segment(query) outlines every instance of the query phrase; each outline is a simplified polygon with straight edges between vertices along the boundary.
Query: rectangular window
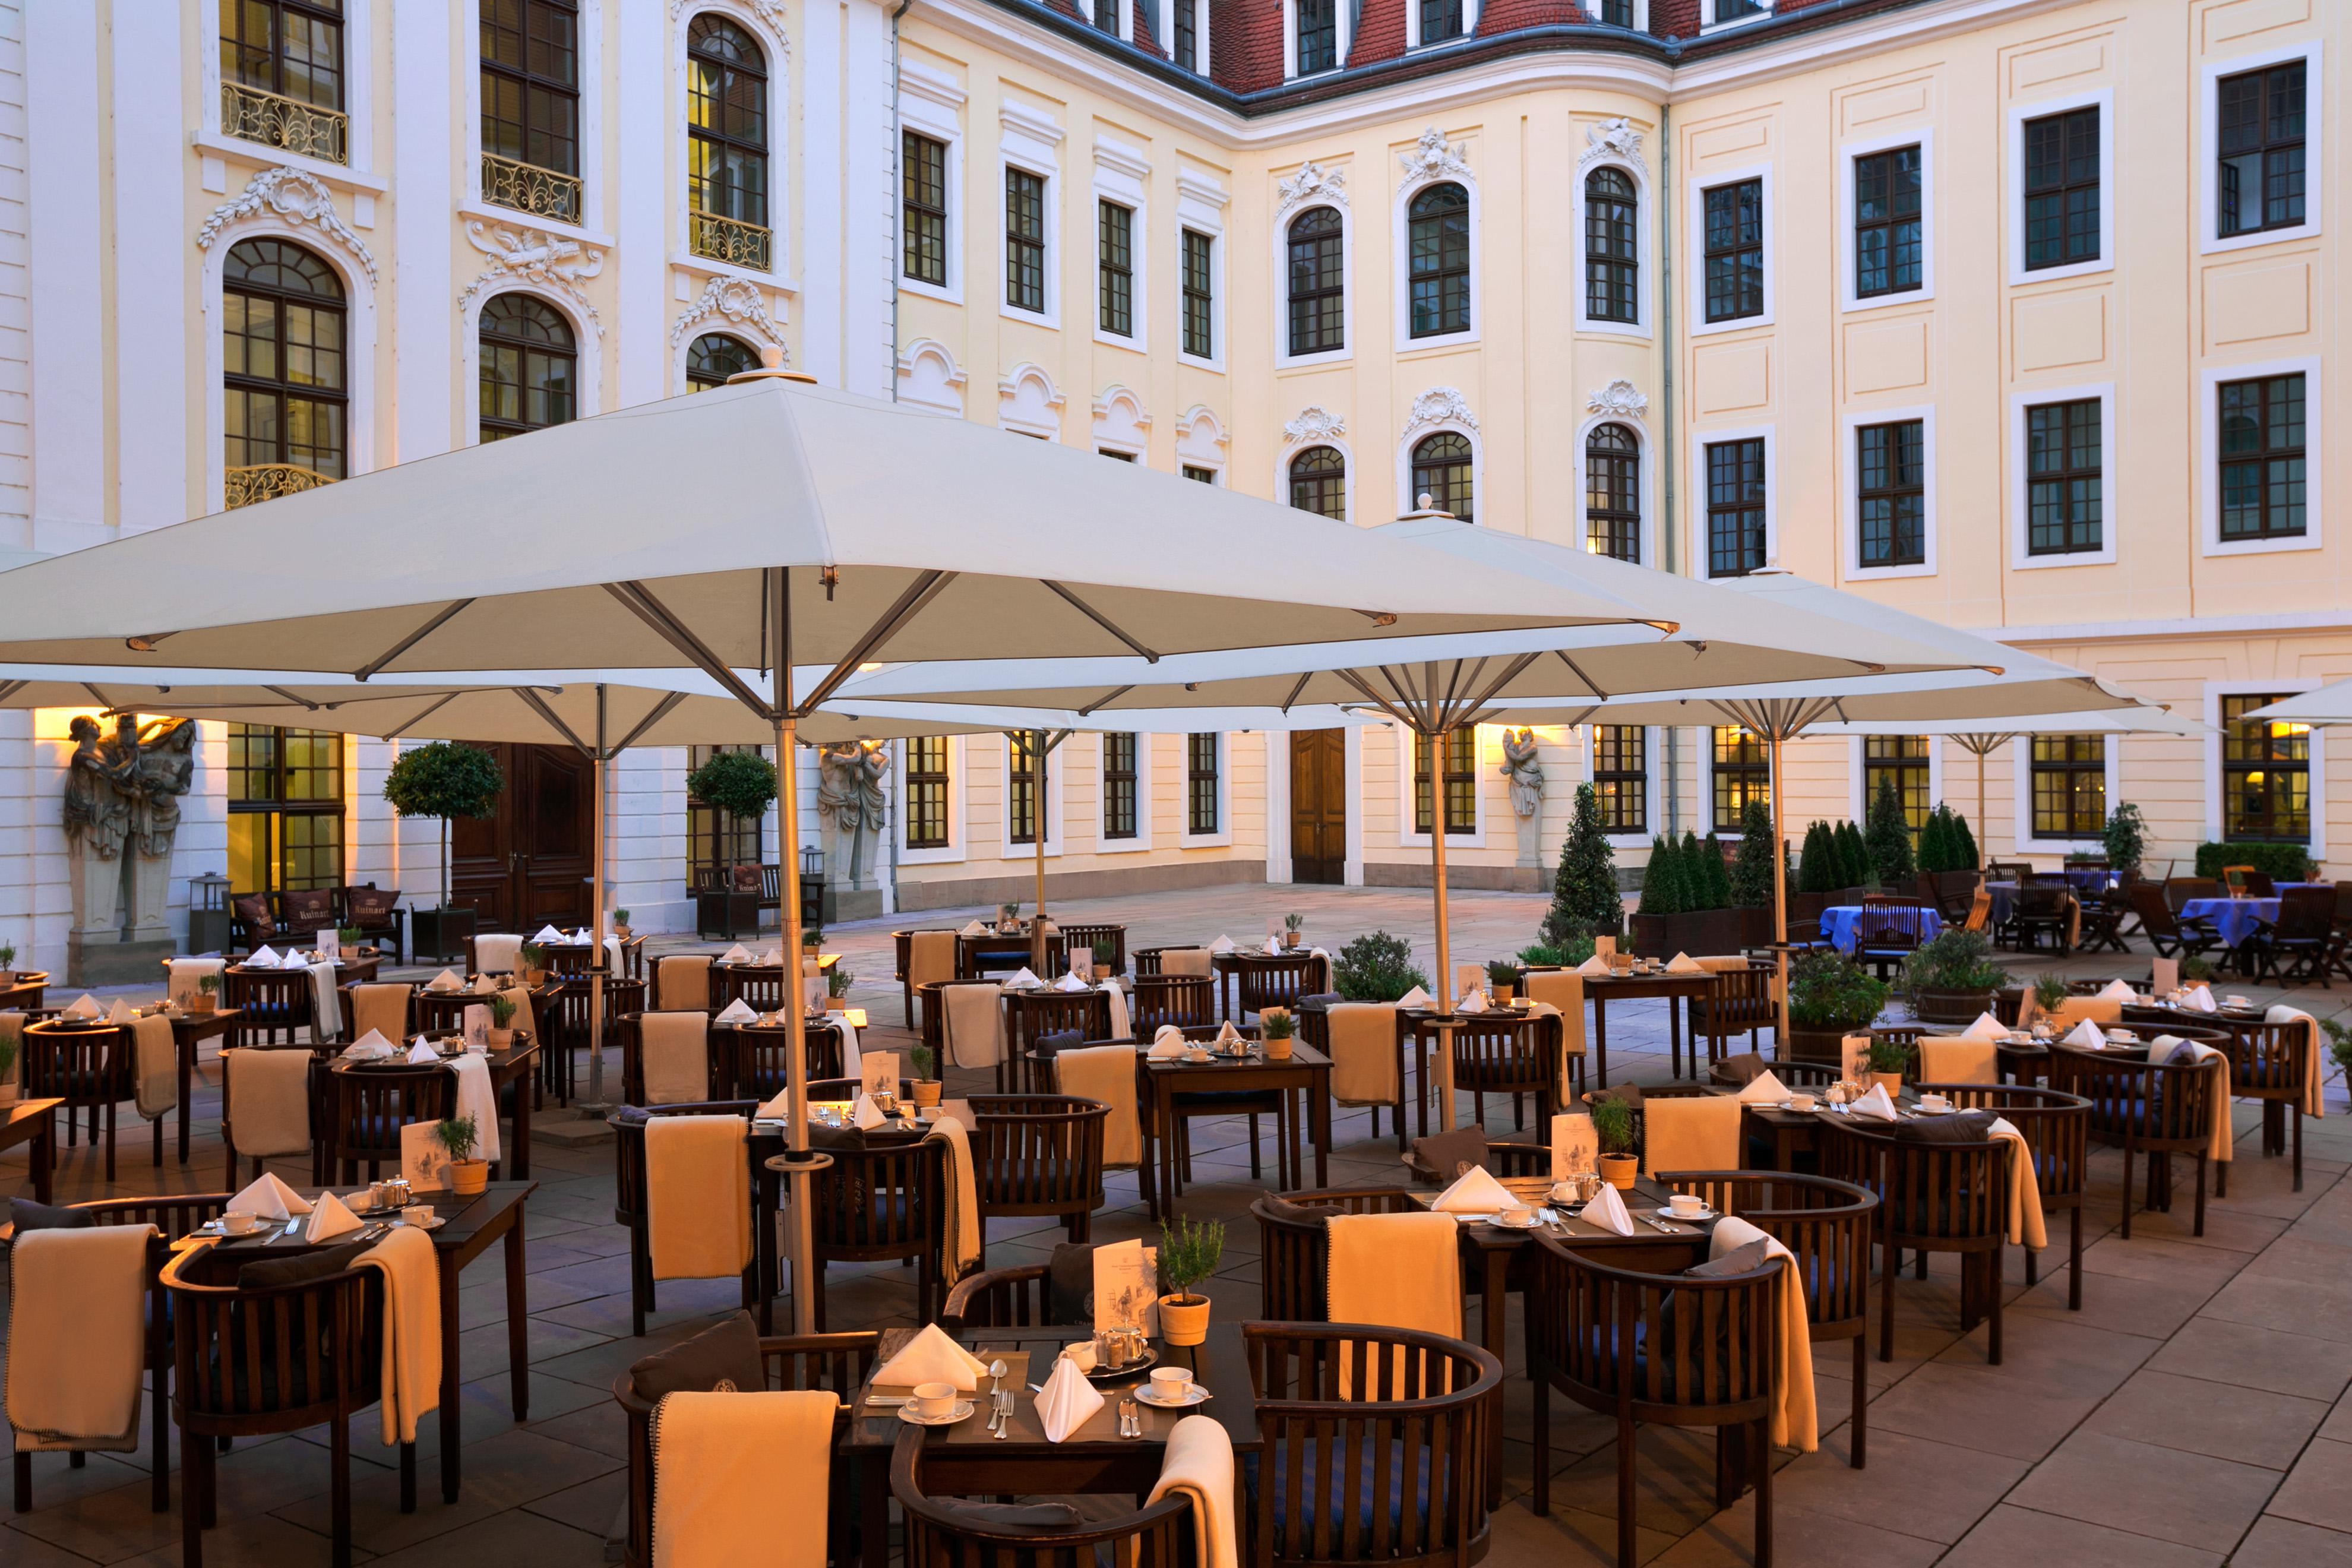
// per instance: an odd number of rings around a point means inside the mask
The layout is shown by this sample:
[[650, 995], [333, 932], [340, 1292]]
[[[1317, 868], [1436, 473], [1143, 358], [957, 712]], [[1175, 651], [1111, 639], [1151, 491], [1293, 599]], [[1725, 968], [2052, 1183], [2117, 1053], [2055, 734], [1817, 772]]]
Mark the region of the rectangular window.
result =
[[2105, 829], [2106, 811], [2104, 738], [2096, 734], [2033, 736], [2032, 742], [2031, 775], [2033, 837], [2051, 839], [2087, 839], [2099, 837]]
[[1859, 531], [1859, 566], [1864, 569], [1925, 563], [1925, 508], [1923, 420], [1910, 420], [1857, 427], [1857, 473]]
[[1742, 576], [1766, 564], [1765, 441], [1759, 437], [1707, 444], [1706, 449], [1707, 489], [1708, 575], [1714, 577]]
[[1915, 836], [1925, 825], [1930, 806], [1930, 763], [1926, 737], [1874, 735], [1864, 737], [1864, 802], [1865, 815], [1877, 798], [1882, 779], [1893, 779], [1909, 826]]
[[1594, 15], [1597, 20], [1605, 25], [1631, 28], [1633, 25], [1633, 0], [1598, 0], [1597, 11], [1591, 6], [1587, 7], [1589, 13]]
[[1220, 735], [1214, 732], [1188, 734], [1187, 740], [1187, 830], [1194, 836], [1213, 835], [1220, 831], [1219, 787]]
[[2298, 60], [2226, 78], [2219, 81], [2219, 225], [2221, 237], [2303, 225], [2305, 217], [2305, 62]]
[[1209, 236], [1187, 229], [1181, 231], [1181, 280], [1182, 352], [1202, 360], [1213, 357], [1213, 239]]
[[[574, 223], [580, 221], [578, 14], [570, 0], [482, 0], [478, 29], [481, 152], [485, 154], [484, 196], [499, 204]], [[501, 165], [521, 165], [571, 178], [551, 182]]]
[[1337, 66], [1337, 0], [1296, 0], [1297, 72], [1302, 75], [1332, 69]]
[[[1442, 783], [1445, 805], [1445, 831], [1450, 835], [1470, 835], [1476, 831], [1476, 752], [1475, 726], [1463, 726], [1449, 732], [1445, 738]], [[1431, 745], [1427, 736], [1416, 734], [1413, 741], [1415, 809], [1415, 831], [1425, 835], [1431, 831], [1433, 784], [1431, 769]]]
[[2027, 408], [2029, 554], [2051, 555], [2099, 551], [2103, 548], [2103, 457], [2101, 399], [2087, 399]]
[[1177, 0], [1174, 6], [1175, 18], [1174, 63], [1181, 68], [1196, 71], [1200, 69], [1200, 54], [1197, 33], [1196, 0]]
[[1706, 297], [1706, 320], [1711, 323], [1760, 315], [1763, 310], [1763, 181], [1758, 178], [1707, 189], [1704, 194]]
[[1185, 464], [1181, 470], [1184, 479], [1213, 486], [1217, 483], [1217, 473], [1215, 469]]
[[1916, 145], [1854, 158], [1853, 192], [1856, 297], [1865, 299], [1916, 290], [1923, 287], [1923, 149]]
[[1428, 45], [1455, 38], [1462, 35], [1464, 25], [1463, 0], [1419, 0], [1420, 44]]
[[233, 723], [227, 725], [227, 870], [234, 892], [326, 889], [344, 883], [342, 736], [321, 731]]
[[1765, 11], [1760, 0], [1712, 0], [1712, 22], [1721, 24], [1764, 15]]
[[1136, 454], [1106, 448], [1098, 448], [1097, 454], [1115, 460], [1133, 464], [1137, 459]]
[[949, 805], [949, 737], [939, 736], [910, 739], [905, 742], [906, 847], [909, 849], [948, 848], [950, 842]]
[[2298, 537], [2305, 533], [2305, 377], [2300, 373], [2220, 384], [2220, 532], [2223, 542]]
[[[761, 864], [763, 860], [761, 816], [737, 816], [702, 802], [688, 790], [687, 807], [688, 837], [689, 890], [695, 884], [694, 879], [706, 870], [721, 870], [738, 864]], [[688, 774], [719, 752], [744, 752], [765, 756], [766, 749], [755, 744], [698, 745], [689, 748]]]
[[2100, 123], [2097, 107], [2086, 107], [2025, 121], [2024, 127], [2025, 191], [2025, 268], [2030, 270], [2098, 259], [2100, 256]]
[[1096, 24], [1102, 30], [1115, 37], [1122, 36], [1121, 0], [1093, 0], [1093, 8]]
[[910, 131], [902, 136], [902, 239], [904, 273], [907, 278], [944, 288], [948, 279], [947, 145], [943, 142]]
[[2221, 775], [2224, 838], [2307, 842], [2311, 834], [2309, 780], [2311, 727], [2301, 723], [2244, 721], [2245, 713], [2284, 699], [2286, 693], [2222, 697], [2221, 705], [2223, 731]]
[[1103, 807], [1102, 836], [1107, 840], [1132, 840], [1138, 837], [1138, 735], [1133, 732], [1106, 732], [1102, 737], [1102, 787]]
[[1120, 336], [1133, 335], [1132, 209], [1107, 200], [1098, 202], [1098, 325], [1104, 332]]
[[1592, 773], [1604, 830], [1612, 834], [1639, 834], [1647, 832], [1646, 801], [1648, 779], [1646, 763], [1646, 729], [1637, 725], [1597, 725], [1592, 728]]
[[1741, 726], [1716, 726], [1712, 731], [1712, 776], [1713, 831], [1718, 834], [1738, 834], [1746, 805], [1751, 798], [1769, 805], [1769, 760], [1765, 742]]
[[1040, 313], [1045, 310], [1045, 179], [1023, 169], [1008, 168], [1005, 174], [1005, 242], [1006, 300], [1012, 308]]
[[[1038, 779], [1032, 775], [1035, 750], [1043, 739], [1034, 731], [1014, 731], [1008, 735], [1008, 775], [1007, 784], [1009, 841], [1014, 845], [1034, 845], [1041, 808]], [[1047, 750], [1042, 768], [1046, 786], [1050, 791], [1051, 759]], [[1051, 839], [1050, 821], [1046, 822], [1046, 837]]]

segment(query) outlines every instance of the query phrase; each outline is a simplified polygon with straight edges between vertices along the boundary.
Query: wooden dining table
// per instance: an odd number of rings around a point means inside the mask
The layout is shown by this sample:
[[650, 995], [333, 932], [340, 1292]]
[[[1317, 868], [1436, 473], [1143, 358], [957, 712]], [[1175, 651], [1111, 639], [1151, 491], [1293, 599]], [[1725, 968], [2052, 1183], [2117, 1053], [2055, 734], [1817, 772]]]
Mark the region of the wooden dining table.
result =
[[177, 1160], [182, 1164], [188, 1163], [192, 1092], [200, 1044], [205, 1040], [226, 1037], [239, 1015], [236, 1008], [217, 1008], [210, 1014], [199, 1014], [183, 1009], [172, 1020], [177, 1059]]
[[62, 1098], [21, 1098], [11, 1106], [0, 1109], [0, 1151], [28, 1145], [30, 1170], [36, 1201], [47, 1205], [52, 1201], [55, 1156], [54, 1111], [65, 1103]]
[[[501, 1147], [501, 1175], [513, 1180], [526, 1180], [530, 1177], [532, 1074], [541, 1046], [536, 1039], [526, 1037], [515, 1045], [482, 1053], [488, 1070], [494, 1100], [512, 1086], [512, 1110], [509, 1117], [510, 1147]], [[367, 1071], [373, 1064], [335, 1058], [329, 1060], [329, 1074]], [[403, 1062], [404, 1054], [396, 1052], [391, 1058], [379, 1059], [394, 1063]]]
[[1282, 1109], [1276, 1131], [1277, 1190], [1295, 1190], [1305, 1185], [1300, 1136], [1302, 1121], [1314, 1150], [1317, 1188], [1328, 1184], [1331, 1137], [1330, 1058], [1303, 1042], [1295, 1042], [1288, 1059], [1270, 1060], [1258, 1049], [1243, 1058], [1213, 1057], [1207, 1063], [1140, 1058], [1150, 1105], [1144, 1130], [1158, 1180], [1148, 1195], [1154, 1218], [1170, 1215], [1180, 1190], [1176, 1106], [1183, 1095], [1202, 1093], [1272, 1093]]
[[12, 984], [0, 989], [0, 1010], [16, 1010], [37, 1011], [44, 1005], [44, 993], [50, 981], [50, 972], [37, 971], [16, 971]]
[[1713, 973], [1663, 973], [1588, 976], [1583, 981], [1584, 993], [1591, 1007], [1592, 1024], [1590, 1038], [1595, 1089], [1608, 1086], [1607, 1004], [1611, 1001], [1664, 999], [1668, 1004], [1670, 1061], [1678, 1061], [1683, 1048], [1684, 1001], [1707, 996], [1714, 979]]

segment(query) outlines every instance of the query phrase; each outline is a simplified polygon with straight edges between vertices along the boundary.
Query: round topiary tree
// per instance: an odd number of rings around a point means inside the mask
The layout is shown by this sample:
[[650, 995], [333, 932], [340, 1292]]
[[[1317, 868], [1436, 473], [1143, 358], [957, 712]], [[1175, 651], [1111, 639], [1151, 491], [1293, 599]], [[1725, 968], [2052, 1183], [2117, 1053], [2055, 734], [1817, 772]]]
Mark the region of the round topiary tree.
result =
[[402, 752], [387, 773], [382, 795], [397, 814], [404, 817], [436, 817], [441, 819], [439, 902], [446, 910], [449, 890], [447, 822], [454, 817], [478, 818], [490, 815], [505, 781], [495, 757], [480, 748], [452, 742], [435, 742]]
[[760, 819], [778, 795], [778, 774], [774, 764], [755, 752], [722, 752], [714, 754], [689, 773], [687, 784], [691, 794], [704, 804], [739, 817]]

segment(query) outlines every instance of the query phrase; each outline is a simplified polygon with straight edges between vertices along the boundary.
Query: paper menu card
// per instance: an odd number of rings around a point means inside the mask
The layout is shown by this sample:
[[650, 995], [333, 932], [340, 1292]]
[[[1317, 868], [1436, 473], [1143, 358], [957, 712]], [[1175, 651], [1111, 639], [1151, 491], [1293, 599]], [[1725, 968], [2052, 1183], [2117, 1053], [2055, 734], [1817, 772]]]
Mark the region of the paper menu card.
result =
[[900, 1079], [898, 1053], [884, 1051], [862, 1053], [860, 1059], [860, 1081], [863, 1093], [869, 1096], [883, 1093], [897, 1094]]
[[1849, 1081], [1856, 1080], [1868, 1071], [1868, 1051], [1872, 1042], [1869, 1035], [1846, 1035], [1841, 1040], [1841, 1079]]
[[1589, 1113], [1557, 1113], [1551, 1121], [1551, 1176], [1556, 1183], [1570, 1175], [1598, 1172], [1598, 1134]]
[[1474, 963], [1454, 965], [1454, 994], [1457, 999], [1484, 990], [1486, 974], [1483, 965]]
[[2157, 957], [2152, 962], [2152, 991], [2157, 997], [2163, 997], [2179, 989], [2180, 983], [2180, 963], [2178, 958]]
[[437, 1122], [407, 1123], [401, 1128], [402, 1173], [416, 1194], [450, 1189], [451, 1163], [446, 1149], [435, 1137]]
[[331, 962], [340, 958], [340, 931], [335, 929], [324, 929], [315, 932], [315, 946], [320, 961]]
[[1595, 935], [1594, 955], [1605, 960], [1614, 956], [1617, 952], [1617, 937], [1610, 935]]
[[1158, 1337], [1158, 1285], [1156, 1248], [1144, 1247], [1139, 1239], [1098, 1247], [1094, 1252], [1094, 1326], [1097, 1331], [1113, 1328], [1138, 1328], [1149, 1337]]
[[1093, 954], [1090, 948], [1074, 948], [1068, 954], [1068, 973], [1082, 981], [1091, 982], [1093, 972]]

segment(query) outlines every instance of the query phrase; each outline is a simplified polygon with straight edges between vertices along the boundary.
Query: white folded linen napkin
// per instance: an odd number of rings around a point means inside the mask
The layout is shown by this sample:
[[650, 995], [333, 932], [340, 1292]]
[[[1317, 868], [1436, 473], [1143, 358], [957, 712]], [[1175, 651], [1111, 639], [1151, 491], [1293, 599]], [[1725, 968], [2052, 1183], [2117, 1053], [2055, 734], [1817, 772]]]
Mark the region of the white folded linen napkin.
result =
[[2065, 1037], [2065, 1043], [2080, 1048], [2095, 1050], [2103, 1048], [2105, 1043], [2105, 1037], [2100, 1026], [2085, 1017]]
[[889, 1386], [909, 1385], [929, 1382], [948, 1382], [963, 1393], [976, 1390], [979, 1378], [986, 1375], [986, 1365], [953, 1341], [935, 1323], [924, 1329], [874, 1374], [873, 1383]]
[[529, 940], [534, 945], [544, 945], [564, 943], [568, 940], [563, 932], [549, 924], [544, 926]]
[[251, 1213], [265, 1218], [282, 1220], [311, 1213], [312, 1205], [274, 1173], [265, 1172], [260, 1177], [231, 1197], [226, 1205], [226, 1211]]
[[960, 934], [968, 937], [982, 936], [988, 933], [989, 928], [981, 921], [973, 920], [961, 929]]
[[471, 987], [473, 993], [485, 994], [500, 988], [499, 976], [487, 972], [475, 976]]
[[785, 1121], [789, 1119], [789, 1108], [790, 1089], [788, 1085], [769, 1100], [761, 1103], [754, 1112], [754, 1121]]
[[1606, 976], [1612, 973], [1612, 968], [1597, 952], [1577, 967], [1577, 973], [1589, 976]]
[[2186, 999], [2186, 1005], [2199, 1011], [2210, 1013], [2218, 1010], [2209, 986], [2200, 984], [2192, 990]]
[[1962, 1032], [1961, 1038], [1978, 1042], [1997, 1042], [2006, 1039], [2010, 1030], [1990, 1012], [1980, 1012], [1977, 1018]]
[[253, 952], [247, 960], [247, 966], [253, 968], [274, 968], [279, 966], [280, 959], [274, 950], [266, 944]]
[[445, 994], [461, 990], [464, 981], [451, 969], [445, 968], [427, 983], [425, 989], [434, 993]]
[[1039, 1417], [1049, 1442], [1059, 1443], [1066, 1439], [1106, 1405], [1105, 1396], [1089, 1384], [1073, 1359], [1057, 1356], [1053, 1372], [1036, 1398]]
[[1400, 1009], [1421, 1008], [1424, 1009], [1432, 1005], [1433, 999], [1422, 986], [1416, 984], [1396, 1001], [1394, 1005]]
[[2096, 994], [2096, 999], [2110, 1000], [2127, 1005], [2137, 1002], [2137, 994], [2129, 984], [2119, 979], [2111, 981]]
[[755, 1021], [757, 1013], [739, 996], [731, 1001], [715, 1016], [714, 1022], [733, 1024]]
[[1230, 954], [1235, 950], [1235, 943], [1229, 935], [1220, 934], [1210, 945], [1210, 950], [1213, 953]]
[[1852, 1114], [1875, 1120], [1896, 1121], [1897, 1112], [1883, 1084], [1874, 1084], [1870, 1089], [1852, 1105]]
[[1488, 1009], [1485, 993], [1478, 990], [1466, 991], [1456, 1002], [1454, 1011], [1459, 1014], [1481, 1014]]
[[1158, 1028], [1147, 1055], [1155, 1059], [1180, 1059], [1188, 1053], [1191, 1044], [1174, 1025], [1162, 1025]]
[[1744, 1104], [1771, 1103], [1776, 1104], [1789, 1098], [1790, 1091], [1769, 1068], [1760, 1073], [1739, 1090], [1737, 1098]]
[[303, 1229], [303, 1237], [309, 1243], [319, 1244], [361, 1228], [361, 1223], [337, 1196], [331, 1192], [322, 1194]]
[[438, 1062], [440, 1058], [437, 1049], [427, 1040], [421, 1036], [412, 1046], [406, 1055], [406, 1059], [409, 1063], [417, 1065]]
[[95, 1020], [100, 1016], [100, 1011], [93, 996], [84, 994], [62, 1011], [62, 1017], [78, 1020]]
[[341, 1054], [348, 1060], [376, 1059], [391, 1056], [395, 1047], [377, 1030], [372, 1028]]
[[1580, 1218], [1621, 1236], [1633, 1235], [1633, 1222], [1616, 1186], [1604, 1183], [1597, 1194], [1580, 1212]]
[[1705, 973], [1705, 967], [1684, 952], [1678, 952], [1665, 965], [1666, 973], [1681, 974]]
[[1031, 969], [1024, 965], [1003, 984], [1006, 989], [1027, 990], [1038, 988], [1043, 983]]
[[109, 1023], [119, 1026], [132, 1022], [135, 1016], [131, 1007], [125, 999], [118, 997], [113, 1000], [107, 1010], [106, 1018]]
[[1213, 1044], [1219, 1047], [1228, 1047], [1240, 1042], [1241, 1037], [1237, 1029], [1232, 1020], [1226, 1019], [1221, 1025]]
[[1459, 1215], [1488, 1215], [1516, 1205], [1517, 1202], [1487, 1170], [1480, 1166], [1472, 1169], [1452, 1183], [1432, 1205], [1433, 1211]]
[[781, 945], [775, 945], [760, 954], [755, 962], [758, 966], [782, 968], [782, 959]]
[[1055, 982], [1052, 988], [1057, 992], [1069, 993], [1084, 992], [1091, 988], [1087, 983], [1074, 973], [1066, 973]]
[[718, 962], [727, 964], [743, 964], [751, 963], [752, 956], [749, 950], [739, 943], [730, 946], [721, 956]]

